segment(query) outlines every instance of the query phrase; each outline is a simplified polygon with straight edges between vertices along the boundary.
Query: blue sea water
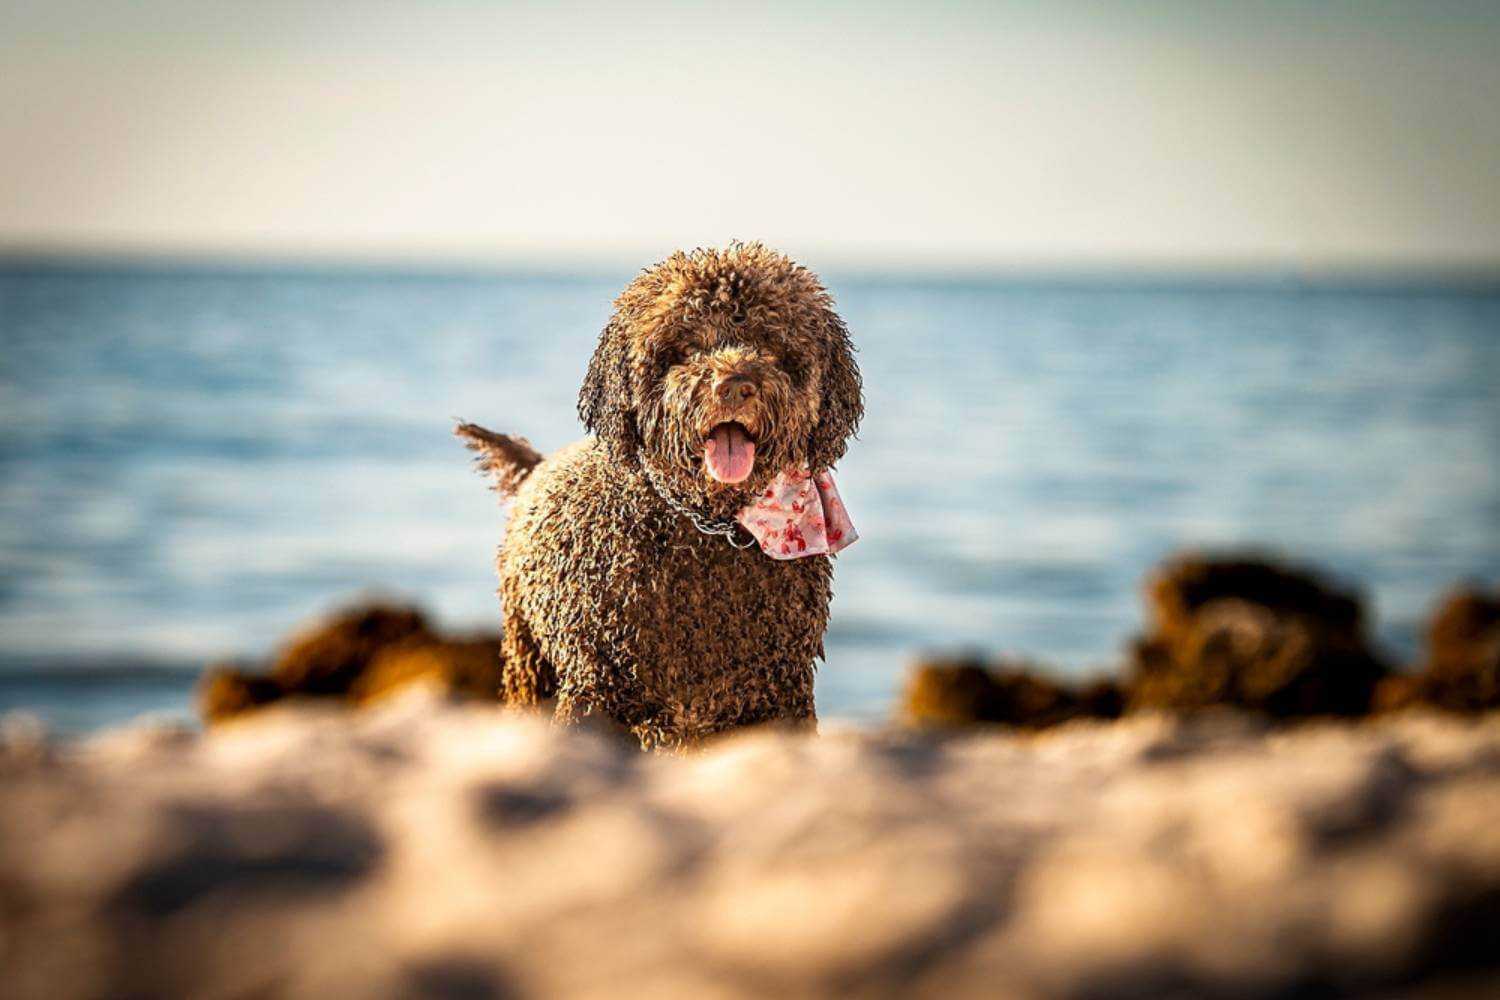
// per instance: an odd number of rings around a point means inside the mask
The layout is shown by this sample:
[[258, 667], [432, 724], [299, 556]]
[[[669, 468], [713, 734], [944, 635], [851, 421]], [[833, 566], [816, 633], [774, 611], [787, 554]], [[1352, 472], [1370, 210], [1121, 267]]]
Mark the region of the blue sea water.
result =
[[[1422, 620], [1443, 588], [1462, 578], [1500, 579], [1500, 290], [1444, 287], [1309, 287], [1285, 282], [893, 281], [831, 276], [829, 283], [860, 347], [869, 415], [838, 476], [863, 540], [839, 558], [834, 615], [817, 694], [823, 715], [866, 718], [885, 712], [915, 651], [971, 647], [1027, 656], [1069, 676], [1111, 668], [1140, 620], [1138, 581], [1158, 559], [1181, 546], [1261, 545], [1331, 569], [1368, 595], [1380, 641], [1395, 657], [1411, 656]], [[193, 674], [205, 660], [264, 655], [295, 623], [372, 590], [414, 599], [455, 628], [497, 623], [492, 560], [503, 517], [449, 430], [454, 416], [525, 435], [545, 450], [579, 437], [574, 397], [595, 338], [626, 275], [563, 277], [298, 271], [256, 272], [37, 267], [13, 262], [0, 270], [0, 707], [28, 708], [65, 730], [87, 730], [147, 711], [187, 716]]]

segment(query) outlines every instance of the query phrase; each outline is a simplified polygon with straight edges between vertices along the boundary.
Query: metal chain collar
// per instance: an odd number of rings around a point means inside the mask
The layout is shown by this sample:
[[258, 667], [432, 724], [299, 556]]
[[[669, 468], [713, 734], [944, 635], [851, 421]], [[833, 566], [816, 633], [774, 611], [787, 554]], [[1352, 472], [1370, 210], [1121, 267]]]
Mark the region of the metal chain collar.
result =
[[732, 547], [740, 550], [757, 545], [756, 539], [745, 532], [739, 522], [731, 518], [720, 519], [707, 516], [691, 509], [675, 499], [658, 479], [655, 470], [645, 461], [638, 457], [638, 462], [652, 488], [667, 506], [690, 521], [696, 530], [705, 535], [724, 537]]

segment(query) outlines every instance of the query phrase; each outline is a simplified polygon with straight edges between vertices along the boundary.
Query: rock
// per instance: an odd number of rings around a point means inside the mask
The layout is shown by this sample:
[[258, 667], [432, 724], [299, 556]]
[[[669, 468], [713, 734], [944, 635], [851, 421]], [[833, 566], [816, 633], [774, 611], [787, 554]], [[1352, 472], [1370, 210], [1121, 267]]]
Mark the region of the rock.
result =
[[429, 683], [456, 697], [495, 701], [500, 699], [501, 671], [500, 640], [498, 636], [481, 636], [466, 640], [438, 641], [417, 644], [402, 643], [378, 651], [351, 686], [350, 696], [356, 703], [367, 704], [412, 683]]
[[200, 714], [206, 723], [218, 723], [286, 698], [312, 698], [329, 704], [365, 705], [411, 684], [431, 684], [452, 697], [494, 701], [499, 698], [501, 660], [499, 635], [445, 638], [433, 633], [423, 613], [408, 607], [374, 604], [351, 607], [303, 630], [282, 648], [265, 674], [233, 666], [210, 668], [200, 681], [196, 695]]
[[199, 681], [195, 693], [199, 714], [206, 723], [218, 723], [279, 700], [285, 693], [281, 685], [269, 676], [255, 674], [233, 666], [209, 667]]
[[1394, 674], [1379, 680], [1372, 697], [1371, 708], [1372, 713], [1383, 713], [1406, 710], [1422, 704], [1424, 699], [1424, 692], [1419, 678], [1408, 674]]
[[1077, 710], [1077, 717], [1106, 720], [1119, 718], [1123, 715], [1126, 705], [1126, 692], [1117, 681], [1111, 678], [1097, 678], [1073, 690], [1073, 696]]
[[307, 698], [201, 733], [122, 732], [0, 755], [0, 995], [18, 1000], [112, 996], [954, 996], [1081, 997], [1494, 996], [1500, 983], [1500, 715], [1465, 717], [1418, 712], [1355, 722], [1319, 719], [1291, 728], [1227, 711], [1071, 724], [1025, 735], [994, 726], [936, 738], [916, 730], [845, 730], [818, 737], [768, 727], [729, 735], [694, 754], [658, 758], [604, 737], [413, 685], [361, 712], [329, 713]]
[[1265, 557], [1252, 554], [1209, 555], [1190, 551], [1169, 558], [1147, 578], [1145, 589], [1148, 616], [1158, 635], [1169, 642], [1188, 633], [1198, 612], [1207, 605], [1225, 598], [1237, 599], [1276, 612], [1317, 620], [1322, 626], [1351, 640], [1359, 638], [1363, 625], [1363, 611], [1356, 596], [1336, 589], [1331, 583], [1306, 568], [1280, 565]]
[[1355, 715], [1369, 712], [1376, 685], [1389, 671], [1366, 642], [1360, 601], [1309, 571], [1246, 557], [1211, 557], [1189, 554], [1170, 559], [1147, 580], [1146, 593], [1150, 632], [1133, 645], [1130, 681], [1130, 709], [1188, 710], [1223, 704], [1250, 709], [1281, 718], [1315, 715]]
[[1430, 703], [1449, 710], [1471, 712], [1500, 707], [1500, 590], [1486, 592], [1476, 587], [1461, 587], [1448, 594], [1435, 613], [1427, 629], [1426, 657], [1418, 678], [1421, 697]]
[[397, 644], [430, 642], [435, 639], [423, 614], [412, 607], [374, 604], [347, 609], [297, 635], [275, 656], [270, 675], [285, 690], [310, 695], [340, 695], [346, 693], [379, 651]]
[[990, 668], [976, 658], [950, 660], [931, 659], [918, 663], [912, 670], [902, 697], [901, 712], [905, 719], [916, 724], [949, 727], [983, 723], [999, 723], [1028, 728], [1044, 728], [1077, 718], [1118, 718], [1124, 701], [1117, 687], [1108, 681], [1099, 681], [1082, 688], [1069, 688], [1039, 676], [1023, 665], [998, 664]]

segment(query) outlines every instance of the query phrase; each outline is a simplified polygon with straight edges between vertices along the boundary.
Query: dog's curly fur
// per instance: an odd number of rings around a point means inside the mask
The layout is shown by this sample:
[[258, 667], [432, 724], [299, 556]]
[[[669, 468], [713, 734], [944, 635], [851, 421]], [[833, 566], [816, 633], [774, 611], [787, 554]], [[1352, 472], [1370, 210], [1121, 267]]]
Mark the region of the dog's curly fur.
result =
[[[511, 703], [534, 706], [556, 696], [556, 716], [565, 722], [601, 713], [631, 729], [646, 747], [682, 747], [732, 727], [774, 720], [815, 723], [813, 676], [827, 622], [832, 570], [828, 556], [781, 561], [700, 532], [660, 494], [707, 517], [731, 518], [787, 467], [804, 464], [819, 472], [839, 460], [863, 413], [861, 382], [848, 333], [816, 275], [760, 244], [733, 244], [723, 249], [680, 252], [642, 273], [621, 293], [592, 358], [579, 398], [579, 415], [593, 435], [542, 460], [525, 442], [464, 424], [458, 428], [504, 495], [514, 490], [516, 501], [499, 559], [504, 625], [504, 697]], [[732, 487], [706, 476], [702, 449], [712, 427], [728, 420], [740, 423], [757, 442], [753, 472]], [[723, 392], [730, 378], [754, 390]]]

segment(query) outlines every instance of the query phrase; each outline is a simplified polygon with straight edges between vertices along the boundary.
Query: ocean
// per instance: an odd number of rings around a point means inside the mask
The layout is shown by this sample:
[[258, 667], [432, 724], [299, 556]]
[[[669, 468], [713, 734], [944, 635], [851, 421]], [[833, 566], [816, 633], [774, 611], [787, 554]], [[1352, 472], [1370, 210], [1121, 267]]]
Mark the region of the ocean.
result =
[[[1500, 288], [1429, 285], [1311, 285], [1285, 280], [901, 280], [824, 274], [859, 347], [869, 413], [837, 476], [862, 540], [838, 558], [835, 605], [817, 692], [823, 716], [870, 720], [888, 711], [910, 659], [924, 651], [978, 650], [1025, 657], [1064, 677], [1112, 670], [1141, 620], [1139, 580], [1165, 554], [1184, 547], [1253, 546], [1325, 568], [1366, 595], [1379, 645], [1400, 661], [1415, 655], [1423, 620], [1444, 588], [1464, 578], [1500, 581]], [[457, 417], [528, 437], [545, 451], [579, 437], [575, 395], [594, 341], [627, 274], [562, 276], [295, 269], [128, 268], [0, 262], [0, 710], [26, 709], [64, 732], [88, 731], [144, 713], [189, 719], [193, 677], [207, 661], [264, 656], [296, 624], [371, 592], [412, 600], [455, 629], [498, 624], [493, 559], [504, 517], [449, 429]]]

